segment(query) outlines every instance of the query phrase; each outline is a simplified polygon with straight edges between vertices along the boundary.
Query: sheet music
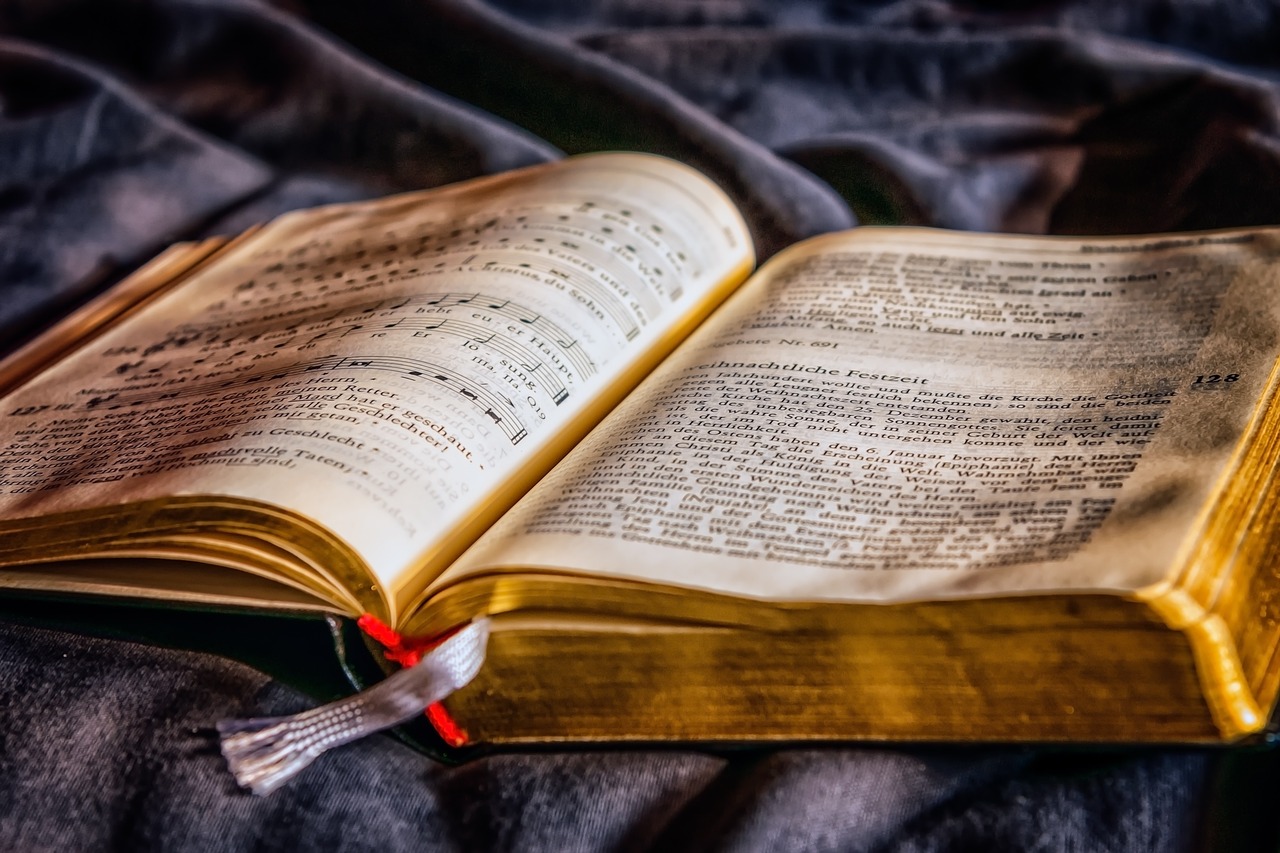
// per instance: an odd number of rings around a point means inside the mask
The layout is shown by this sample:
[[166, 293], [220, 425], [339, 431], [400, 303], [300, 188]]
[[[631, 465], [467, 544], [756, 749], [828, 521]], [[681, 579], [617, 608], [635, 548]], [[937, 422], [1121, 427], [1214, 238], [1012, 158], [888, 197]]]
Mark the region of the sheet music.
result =
[[383, 582], [494, 491], [677, 322], [749, 257], [749, 242], [736, 213], [704, 180], [657, 158], [605, 155], [423, 198], [398, 198], [280, 219], [208, 271], [198, 275], [0, 404], [0, 512], [9, 517], [187, 492], [231, 494], [280, 503], [324, 522], [383, 568]]

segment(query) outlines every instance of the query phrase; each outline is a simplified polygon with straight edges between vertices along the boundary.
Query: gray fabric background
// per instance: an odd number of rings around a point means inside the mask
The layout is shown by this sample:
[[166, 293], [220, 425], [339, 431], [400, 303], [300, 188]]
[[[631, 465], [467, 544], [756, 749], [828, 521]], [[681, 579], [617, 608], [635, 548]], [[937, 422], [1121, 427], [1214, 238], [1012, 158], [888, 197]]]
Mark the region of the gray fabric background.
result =
[[[742, 204], [763, 257], [804, 236], [867, 222], [919, 223], [965, 229], [1073, 233], [1170, 230], [1280, 222], [1280, 3], [1183, 0], [1040, 2], [677, 0], [279, 0], [0, 0], [0, 348], [7, 348], [176, 239], [229, 231], [295, 207], [435, 185], [582, 151], [623, 148], [667, 153], [704, 169]], [[448, 768], [388, 737], [377, 737], [333, 753], [267, 800], [241, 794], [224, 771], [207, 729], [218, 717], [296, 711], [313, 700], [232, 659], [30, 626], [19, 602], [0, 623], [0, 848], [50, 850], [845, 850], [852, 851], [1277, 849], [1277, 759], [1270, 751], [837, 748], [710, 753], [692, 749], [511, 753]]]

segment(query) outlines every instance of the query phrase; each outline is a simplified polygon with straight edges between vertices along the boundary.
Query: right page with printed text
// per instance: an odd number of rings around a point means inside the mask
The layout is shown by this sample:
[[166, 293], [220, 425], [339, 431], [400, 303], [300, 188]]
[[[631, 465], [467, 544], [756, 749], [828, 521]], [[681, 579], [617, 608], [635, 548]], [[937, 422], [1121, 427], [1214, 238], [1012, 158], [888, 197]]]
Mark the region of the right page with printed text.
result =
[[1165, 580], [1189, 548], [1269, 387], [1280, 341], [1279, 234], [1263, 231], [1088, 239], [1003, 237], [909, 229], [864, 229], [807, 241], [775, 258], [576, 450], [437, 583], [510, 568], [571, 571], [778, 600], [883, 602], [1071, 590], [1133, 591]]

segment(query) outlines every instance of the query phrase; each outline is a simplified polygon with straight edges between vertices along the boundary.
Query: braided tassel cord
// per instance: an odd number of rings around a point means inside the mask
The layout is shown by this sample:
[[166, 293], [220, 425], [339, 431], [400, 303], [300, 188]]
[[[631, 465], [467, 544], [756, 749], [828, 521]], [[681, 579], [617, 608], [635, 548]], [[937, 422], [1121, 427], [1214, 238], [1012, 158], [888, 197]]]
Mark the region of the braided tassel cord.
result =
[[221, 721], [216, 725], [221, 737], [221, 751], [238, 783], [258, 795], [266, 795], [292, 777], [327, 750], [412, 719], [426, 708], [464, 686], [475, 676], [484, 660], [488, 636], [488, 621], [483, 618], [467, 626], [424, 655], [419, 663], [393, 674], [377, 684], [353, 696], [291, 716]]

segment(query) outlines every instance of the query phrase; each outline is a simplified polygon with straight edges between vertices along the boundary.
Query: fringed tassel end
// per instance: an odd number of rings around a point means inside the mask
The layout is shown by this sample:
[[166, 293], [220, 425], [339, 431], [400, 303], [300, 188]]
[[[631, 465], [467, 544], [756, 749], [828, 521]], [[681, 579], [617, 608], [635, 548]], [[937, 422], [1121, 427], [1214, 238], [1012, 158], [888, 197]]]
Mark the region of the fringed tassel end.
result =
[[483, 619], [468, 625], [428, 652], [413, 666], [399, 671], [362, 692], [327, 705], [286, 717], [220, 721], [217, 726], [221, 739], [221, 750], [238, 784], [262, 796], [278, 787], [329, 749], [407, 721], [471, 681], [483, 664], [488, 636], [488, 621]]

